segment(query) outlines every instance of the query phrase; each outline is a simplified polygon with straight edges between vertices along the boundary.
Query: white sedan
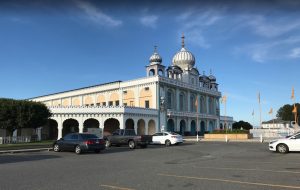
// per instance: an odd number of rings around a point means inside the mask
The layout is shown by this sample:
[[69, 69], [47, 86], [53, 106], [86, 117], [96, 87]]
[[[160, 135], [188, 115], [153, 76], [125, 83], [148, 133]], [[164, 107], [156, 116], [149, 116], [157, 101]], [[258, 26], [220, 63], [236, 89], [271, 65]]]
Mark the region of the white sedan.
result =
[[296, 134], [287, 137], [283, 139], [279, 139], [274, 141], [271, 141], [269, 144], [269, 150], [274, 151], [276, 151], [280, 153], [286, 153], [290, 151], [300, 151], [300, 133], [296, 133]]
[[153, 134], [152, 139], [152, 143], [155, 144], [165, 144], [166, 146], [170, 146], [170, 145], [183, 143], [183, 139], [182, 136], [176, 133], [172, 132], [161, 132]]

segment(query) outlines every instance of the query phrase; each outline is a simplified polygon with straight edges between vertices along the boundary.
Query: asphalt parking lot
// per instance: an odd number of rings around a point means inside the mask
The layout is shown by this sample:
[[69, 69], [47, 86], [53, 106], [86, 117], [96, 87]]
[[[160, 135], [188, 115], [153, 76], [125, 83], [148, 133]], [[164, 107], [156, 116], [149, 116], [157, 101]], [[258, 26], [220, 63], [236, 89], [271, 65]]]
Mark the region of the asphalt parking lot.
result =
[[61, 189], [65, 190], [84, 189], [99, 189], [108, 190], [112, 189], [129, 190], [149, 189], [158, 190], [172, 189], [176, 190], [187, 189], [203, 189], [207, 190], [212, 189], [236, 190], [247, 189], [300, 189], [300, 153], [279, 154], [268, 151], [268, 145], [265, 143], [247, 143], [243, 142], [237, 143], [232, 142], [228, 143], [220, 142], [200, 142], [198, 143], [186, 143], [182, 145], [169, 147], [159, 146], [150, 146], [146, 149], [139, 149], [131, 150], [126, 147], [113, 147], [99, 154], [91, 153], [76, 155], [71, 152], [43, 152], [27, 153], [5, 154], [0, 155], [0, 189], [3, 190], [46, 190]]

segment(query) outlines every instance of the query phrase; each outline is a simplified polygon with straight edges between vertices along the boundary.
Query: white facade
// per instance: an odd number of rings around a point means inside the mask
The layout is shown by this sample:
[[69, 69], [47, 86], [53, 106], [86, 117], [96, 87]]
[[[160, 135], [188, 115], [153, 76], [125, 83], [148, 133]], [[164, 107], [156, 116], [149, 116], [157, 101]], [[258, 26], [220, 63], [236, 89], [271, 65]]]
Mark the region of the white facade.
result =
[[109, 133], [118, 128], [134, 128], [138, 134], [152, 134], [163, 129], [170, 131], [176, 131], [182, 134], [195, 134], [197, 130], [202, 133], [219, 128], [220, 124], [220, 114], [219, 99], [222, 95], [218, 90], [218, 85], [216, 79], [213, 75], [208, 76], [200, 75], [198, 70], [194, 66], [196, 60], [191, 52], [185, 49], [183, 40], [181, 50], [175, 54], [172, 60], [172, 64], [166, 69], [162, 63], [162, 59], [155, 49], [155, 50], [149, 61], [149, 65], [146, 67], [147, 77], [123, 82], [119, 81], [58, 93], [32, 98], [31, 100], [45, 103], [50, 108], [52, 115], [48, 125], [43, 127], [44, 134], [58, 139], [67, 133], [76, 131], [81, 132], [90, 127], [99, 127], [104, 129], [104, 132]]

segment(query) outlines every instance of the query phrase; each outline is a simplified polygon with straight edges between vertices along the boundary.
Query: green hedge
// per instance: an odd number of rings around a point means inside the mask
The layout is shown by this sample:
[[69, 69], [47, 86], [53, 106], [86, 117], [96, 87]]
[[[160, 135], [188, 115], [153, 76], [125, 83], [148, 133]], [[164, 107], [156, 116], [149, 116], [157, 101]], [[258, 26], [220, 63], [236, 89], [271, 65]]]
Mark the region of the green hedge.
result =
[[249, 131], [247, 130], [240, 130], [236, 129], [238, 130], [215, 130], [209, 134], [249, 134]]

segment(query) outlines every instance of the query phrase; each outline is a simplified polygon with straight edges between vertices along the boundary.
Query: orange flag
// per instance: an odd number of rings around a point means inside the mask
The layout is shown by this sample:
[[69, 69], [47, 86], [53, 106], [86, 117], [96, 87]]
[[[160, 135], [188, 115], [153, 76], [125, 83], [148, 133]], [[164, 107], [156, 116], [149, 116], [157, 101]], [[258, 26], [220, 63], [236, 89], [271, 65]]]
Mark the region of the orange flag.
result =
[[294, 93], [294, 86], [292, 89], [291, 99], [294, 99], [295, 98]]

